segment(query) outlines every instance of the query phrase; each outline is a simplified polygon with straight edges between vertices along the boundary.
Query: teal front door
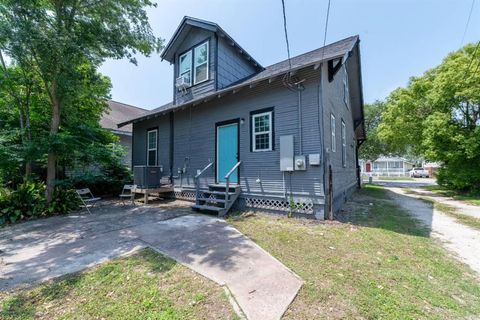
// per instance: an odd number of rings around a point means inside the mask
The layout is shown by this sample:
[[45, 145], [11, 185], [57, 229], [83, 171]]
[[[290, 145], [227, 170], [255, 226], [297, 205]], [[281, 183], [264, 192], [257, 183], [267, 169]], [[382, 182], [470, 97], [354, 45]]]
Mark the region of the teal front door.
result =
[[[225, 176], [239, 160], [238, 155], [238, 122], [217, 126], [217, 153], [216, 157], [217, 169], [217, 180], [219, 183], [226, 182]], [[230, 177], [230, 183], [238, 183], [238, 169], [236, 169]]]

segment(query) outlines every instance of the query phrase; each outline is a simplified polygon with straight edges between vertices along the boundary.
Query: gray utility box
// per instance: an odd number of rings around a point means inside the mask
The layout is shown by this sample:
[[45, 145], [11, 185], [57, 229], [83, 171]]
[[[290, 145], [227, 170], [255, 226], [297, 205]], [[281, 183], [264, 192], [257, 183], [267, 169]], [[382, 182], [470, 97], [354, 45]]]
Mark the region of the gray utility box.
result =
[[163, 171], [161, 166], [135, 166], [133, 171], [134, 175], [134, 183], [137, 187], [142, 188], [153, 188], [160, 187], [160, 180], [162, 176], [162, 171]]
[[294, 139], [293, 135], [289, 135], [285, 136], [280, 136], [280, 171], [294, 171]]

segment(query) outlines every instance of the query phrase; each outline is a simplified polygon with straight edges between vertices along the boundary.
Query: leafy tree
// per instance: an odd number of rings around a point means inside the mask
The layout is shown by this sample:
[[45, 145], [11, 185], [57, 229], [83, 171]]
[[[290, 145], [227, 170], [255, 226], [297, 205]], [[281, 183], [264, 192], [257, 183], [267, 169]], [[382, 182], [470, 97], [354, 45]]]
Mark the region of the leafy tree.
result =
[[[49, 131], [47, 161], [46, 194], [48, 202], [52, 200], [58, 162], [60, 158], [59, 141], [65, 138], [59, 132], [63, 117], [70, 111], [80, 106], [79, 102], [90, 95], [85, 89], [85, 74], [89, 82], [96, 75], [95, 71], [106, 58], [128, 58], [131, 62], [136, 63], [134, 56], [137, 52], [148, 55], [162, 47], [162, 41], [153, 35], [148, 20], [145, 8], [156, 5], [151, 0], [86, 0], [82, 1], [72, 0], [46, 0], [42, 1], [20, 0], [3, 0], [0, 4], [0, 50], [7, 54], [19, 68], [28, 72], [35, 71], [41, 81], [49, 101], [42, 114], [49, 115]], [[90, 107], [95, 103], [92, 95], [89, 103]], [[99, 109], [104, 104], [98, 100]]]
[[381, 116], [382, 112], [385, 108], [385, 103], [378, 100], [371, 104], [366, 104], [364, 107], [365, 127], [367, 135], [367, 140], [364, 142], [359, 150], [359, 158], [366, 160], [370, 160], [372, 161], [376, 159], [381, 155], [385, 155], [390, 153], [388, 146], [379, 139], [378, 134], [378, 127], [381, 122]]
[[480, 191], [480, 75], [478, 71], [480, 66], [480, 42], [476, 46], [472, 44], [467, 45], [461, 49], [448, 55], [440, 65], [426, 72], [423, 76], [411, 79], [407, 87], [395, 90], [387, 99], [385, 110], [382, 114], [382, 122], [379, 127], [379, 136], [383, 142], [387, 143], [395, 149], [400, 151], [410, 149], [432, 161], [442, 162], [443, 166], [439, 174], [439, 182], [459, 190], [470, 191]]

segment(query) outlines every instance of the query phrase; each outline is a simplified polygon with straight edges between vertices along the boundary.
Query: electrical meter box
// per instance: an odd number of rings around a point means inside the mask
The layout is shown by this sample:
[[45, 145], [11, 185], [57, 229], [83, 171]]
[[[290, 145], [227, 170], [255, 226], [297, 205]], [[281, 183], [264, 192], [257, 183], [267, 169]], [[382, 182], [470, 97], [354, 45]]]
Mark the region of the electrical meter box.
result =
[[293, 135], [289, 135], [285, 136], [280, 136], [280, 171], [294, 171], [294, 139]]
[[309, 154], [308, 158], [310, 167], [311, 166], [316, 166], [320, 165], [320, 154]]
[[306, 170], [306, 157], [303, 155], [298, 155], [300, 156], [295, 156], [295, 170], [298, 171]]

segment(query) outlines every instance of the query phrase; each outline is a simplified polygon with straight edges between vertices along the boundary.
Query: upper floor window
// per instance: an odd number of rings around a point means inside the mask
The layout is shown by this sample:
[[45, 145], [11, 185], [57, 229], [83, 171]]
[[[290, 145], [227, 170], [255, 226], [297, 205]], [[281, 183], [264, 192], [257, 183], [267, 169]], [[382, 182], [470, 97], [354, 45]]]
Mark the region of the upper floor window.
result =
[[269, 109], [267, 112], [266, 110], [262, 111], [252, 112], [251, 117], [252, 151], [273, 151], [273, 110]]
[[147, 130], [147, 165], [150, 166], [156, 166], [157, 164], [157, 147], [158, 131], [157, 129]]
[[331, 129], [331, 148], [332, 152], [336, 152], [336, 130], [335, 125], [336, 127], [335, 121], [335, 117], [332, 113], [331, 116], [331, 121], [330, 125]]
[[191, 85], [191, 77], [192, 57], [192, 51], [190, 50], [179, 57], [179, 76], [184, 76], [188, 84]]
[[194, 48], [194, 58], [195, 56], [194, 65], [194, 85], [204, 81], [208, 80], [208, 71], [209, 73], [208, 66], [209, 54], [208, 45], [208, 41]]
[[179, 56], [178, 66], [179, 70], [178, 75], [184, 77], [189, 86], [192, 85], [192, 78], [193, 80], [193, 85], [200, 83], [209, 79], [209, 41], [206, 41], [199, 45], [198, 45]]

